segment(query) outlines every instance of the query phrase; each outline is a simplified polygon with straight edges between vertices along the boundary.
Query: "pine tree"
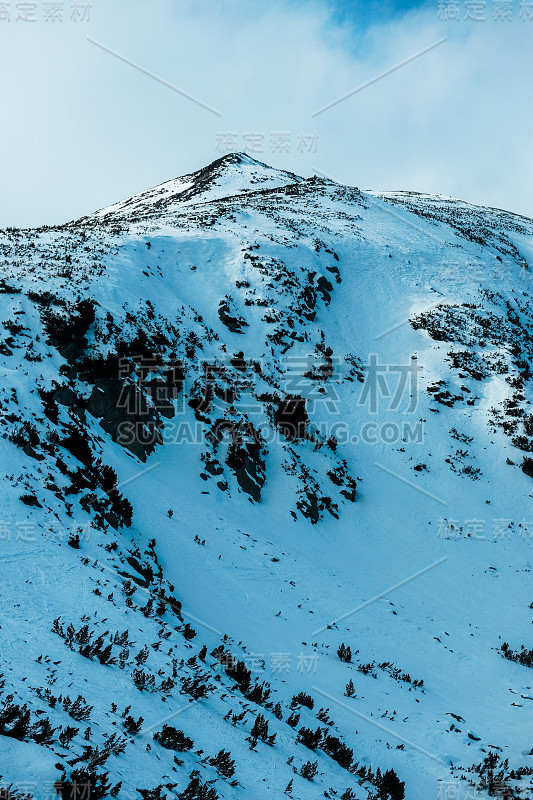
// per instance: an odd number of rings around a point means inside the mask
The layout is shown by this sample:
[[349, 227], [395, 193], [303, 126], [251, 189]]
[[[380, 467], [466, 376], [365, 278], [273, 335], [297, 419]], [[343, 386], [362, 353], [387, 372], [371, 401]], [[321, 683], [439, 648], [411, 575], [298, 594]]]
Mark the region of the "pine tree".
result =
[[33, 726], [30, 733], [30, 737], [38, 744], [44, 744], [42, 745], [50, 744], [53, 740], [54, 736], [53, 735], [56, 729], [53, 729], [48, 718], [43, 718]]
[[187, 750], [191, 750], [194, 745], [193, 740], [188, 737], [180, 730], [168, 725], [163, 725], [162, 730], [154, 735], [154, 740], [167, 749], [174, 750], [178, 752], [183, 752]]
[[127, 732], [131, 735], [136, 735], [142, 727], [143, 719], [141, 716], [137, 721], [129, 715], [124, 718], [124, 727]]
[[394, 770], [390, 769], [385, 772], [381, 778], [380, 784], [375, 784], [379, 786], [379, 797], [383, 800], [404, 800], [405, 794], [405, 783], [400, 781]]
[[318, 762], [312, 762], [308, 761], [301, 767], [300, 771], [300, 775], [309, 781], [313, 781], [318, 772]]
[[235, 772], [235, 762], [231, 758], [230, 751], [220, 750], [216, 756], [209, 760], [210, 765], [215, 767], [220, 774], [227, 778], [231, 778]]
[[268, 736], [268, 723], [262, 714], [258, 714], [255, 719], [254, 724], [251, 731], [251, 738], [265, 740]]
[[321, 741], [322, 735], [322, 729], [318, 728], [314, 731], [308, 728], [303, 727], [299, 730], [296, 741], [305, 745], [308, 749], [315, 750]]
[[338, 656], [340, 660], [350, 664], [352, 656], [351, 648], [343, 643], [339, 647], [337, 651]]
[[78, 800], [82, 792], [93, 800], [103, 800], [108, 794], [111, 787], [107, 780], [108, 773], [98, 774], [92, 769], [79, 769], [72, 772], [69, 780], [64, 773], [62, 779], [56, 783], [55, 787], [58, 794], [63, 800]]
[[58, 736], [59, 741], [63, 747], [66, 747], [76, 735], [79, 731], [79, 729], [67, 725], [66, 729], [62, 729]]

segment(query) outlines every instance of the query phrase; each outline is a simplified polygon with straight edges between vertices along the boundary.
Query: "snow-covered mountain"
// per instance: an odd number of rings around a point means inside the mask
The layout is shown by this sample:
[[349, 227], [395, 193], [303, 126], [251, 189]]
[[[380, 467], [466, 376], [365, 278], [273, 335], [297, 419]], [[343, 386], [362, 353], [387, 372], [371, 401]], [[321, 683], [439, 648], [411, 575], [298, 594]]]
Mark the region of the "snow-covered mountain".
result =
[[410, 192], [366, 193], [319, 177], [304, 179], [234, 153], [200, 170], [58, 228], [0, 231], [1, 384], [0, 405], [0, 562], [2, 579], [0, 733], [0, 785], [12, 798], [90, 797], [264, 800], [270, 797], [415, 800], [533, 796], [532, 681], [533, 414], [532, 221], [507, 212]]

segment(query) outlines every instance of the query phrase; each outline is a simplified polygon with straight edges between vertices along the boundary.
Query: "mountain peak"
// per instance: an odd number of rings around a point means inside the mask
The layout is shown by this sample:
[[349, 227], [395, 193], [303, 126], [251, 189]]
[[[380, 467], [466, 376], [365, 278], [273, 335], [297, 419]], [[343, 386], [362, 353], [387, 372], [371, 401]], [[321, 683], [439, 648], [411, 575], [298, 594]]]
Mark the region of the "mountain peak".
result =
[[301, 177], [293, 173], [278, 169], [261, 162], [242, 152], [233, 152], [222, 156], [195, 172], [178, 177], [98, 211], [92, 217], [109, 220], [126, 216], [132, 220], [151, 218], [167, 213], [187, 205], [201, 204], [240, 194], [247, 194], [258, 190], [274, 189], [303, 181]]
[[250, 156], [244, 152], [230, 152], [213, 161], [207, 168], [220, 164], [230, 164], [234, 165], [253, 164], [269, 169], [274, 169], [274, 168]]

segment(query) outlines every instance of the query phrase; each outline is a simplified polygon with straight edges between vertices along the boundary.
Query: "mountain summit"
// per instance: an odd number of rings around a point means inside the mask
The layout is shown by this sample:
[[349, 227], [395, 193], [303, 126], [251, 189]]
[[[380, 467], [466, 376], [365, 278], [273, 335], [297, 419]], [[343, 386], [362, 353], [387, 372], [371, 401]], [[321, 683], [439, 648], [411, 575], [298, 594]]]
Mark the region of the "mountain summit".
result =
[[503, 211], [410, 192], [372, 193], [271, 168], [243, 154], [230, 154], [201, 169], [61, 227], [0, 231], [1, 381], [0, 391], [2, 658], [0, 689], [0, 787], [16, 798], [64, 797], [203, 800], [261, 800], [283, 796], [301, 800], [413, 800], [531, 796], [531, 567], [533, 472], [532, 221]]
[[176, 205], [195, 204], [217, 200], [236, 195], [282, 187], [303, 180], [294, 174], [272, 168], [252, 158], [244, 153], [231, 153], [216, 160], [206, 167], [195, 172], [166, 182], [161, 185], [97, 212], [96, 217], [105, 219], [125, 215], [133, 219], [145, 219], [155, 216], [159, 218], [175, 209]]

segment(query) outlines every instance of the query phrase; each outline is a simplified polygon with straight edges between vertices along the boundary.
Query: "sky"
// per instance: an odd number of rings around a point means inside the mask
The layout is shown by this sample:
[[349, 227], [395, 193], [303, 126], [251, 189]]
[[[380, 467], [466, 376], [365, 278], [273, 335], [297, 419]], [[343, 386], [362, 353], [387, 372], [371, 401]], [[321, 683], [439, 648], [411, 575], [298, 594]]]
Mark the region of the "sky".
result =
[[257, 159], [304, 176], [321, 174], [362, 189], [403, 189], [447, 195], [475, 203], [503, 208], [533, 217], [532, 166], [533, 105], [531, 98], [533, 3], [522, 0], [446, 0], [442, 2], [298, 0], [96, 0], [90, 2], [0, 1], [0, 67], [3, 78], [0, 126], [0, 228], [62, 223], [76, 218], [172, 178], [200, 168], [229, 151], [243, 151]]

